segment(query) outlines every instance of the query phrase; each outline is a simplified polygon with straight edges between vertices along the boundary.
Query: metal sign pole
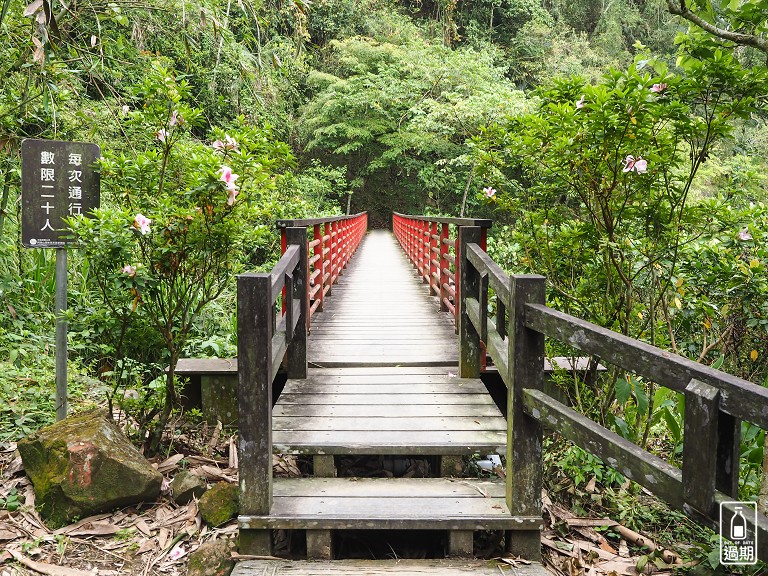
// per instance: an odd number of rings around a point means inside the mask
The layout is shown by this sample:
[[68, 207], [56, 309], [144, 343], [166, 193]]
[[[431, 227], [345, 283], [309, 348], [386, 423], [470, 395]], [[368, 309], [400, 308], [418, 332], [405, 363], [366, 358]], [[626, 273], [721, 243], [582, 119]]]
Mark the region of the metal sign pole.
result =
[[96, 144], [48, 140], [24, 139], [21, 146], [22, 168], [22, 245], [27, 248], [56, 249], [56, 287], [55, 302], [56, 324], [55, 336], [56, 356], [56, 381], [55, 408], [57, 421], [66, 418], [68, 409], [67, 372], [67, 245], [72, 243], [62, 219], [90, 214], [94, 209], [99, 207], [100, 191], [100, 177], [98, 169], [100, 150]]
[[55, 350], [56, 366], [56, 392], [55, 396], [56, 420], [63, 420], [67, 415], [68, 404], [67, 383], [67, 322], [66, 318], [67, 304], [67, 248], [56, 248], [56, 276], [55, 280], [56, 286], [55, 301], [56, 317]]

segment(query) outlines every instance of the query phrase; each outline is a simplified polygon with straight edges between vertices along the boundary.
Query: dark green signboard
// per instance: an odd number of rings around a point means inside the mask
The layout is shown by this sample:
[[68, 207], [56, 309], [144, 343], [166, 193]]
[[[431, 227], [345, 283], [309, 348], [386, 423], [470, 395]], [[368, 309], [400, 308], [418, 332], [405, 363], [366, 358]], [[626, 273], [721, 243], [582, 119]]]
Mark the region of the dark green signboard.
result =
[[22, 245], [31, 248], [57, 248], [66, 246], [67, 242], [63, 218], [81, 214], [85, 215], [99, 206], [100, 181], [96, 163], [100, 156], [100, 149], [96, 144], [47, 140], [25, 139], [22, 144]]

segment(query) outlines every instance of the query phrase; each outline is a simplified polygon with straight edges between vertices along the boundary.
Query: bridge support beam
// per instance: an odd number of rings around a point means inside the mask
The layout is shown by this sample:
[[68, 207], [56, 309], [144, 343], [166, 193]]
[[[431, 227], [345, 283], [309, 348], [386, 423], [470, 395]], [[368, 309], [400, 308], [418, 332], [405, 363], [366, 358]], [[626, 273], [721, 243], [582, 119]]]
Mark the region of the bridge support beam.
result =
[[474, 532], [470, 530], [451, 530], [449, 533], [449, 546], [448, 555], [456, 557], [473, 557], [473, 550]]
[[322, 530], [306, 529], [307, 558], [313, 560], [328, 560], [332, 559], [332, 530]]

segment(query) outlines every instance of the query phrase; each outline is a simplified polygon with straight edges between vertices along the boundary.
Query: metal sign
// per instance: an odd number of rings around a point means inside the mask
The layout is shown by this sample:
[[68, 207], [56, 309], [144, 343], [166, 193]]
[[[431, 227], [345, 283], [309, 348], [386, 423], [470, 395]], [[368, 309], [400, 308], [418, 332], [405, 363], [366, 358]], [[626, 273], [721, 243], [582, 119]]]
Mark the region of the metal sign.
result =
[[96, 163], [100, 156], [100, 148], [95, 144], [46, 140], [25, 139], [21, 145], [22, 161], [22, 245], [29, 248], [62, 248], [69, 242], [62, 218], [87, 213], [99, 206], [100, 179]]

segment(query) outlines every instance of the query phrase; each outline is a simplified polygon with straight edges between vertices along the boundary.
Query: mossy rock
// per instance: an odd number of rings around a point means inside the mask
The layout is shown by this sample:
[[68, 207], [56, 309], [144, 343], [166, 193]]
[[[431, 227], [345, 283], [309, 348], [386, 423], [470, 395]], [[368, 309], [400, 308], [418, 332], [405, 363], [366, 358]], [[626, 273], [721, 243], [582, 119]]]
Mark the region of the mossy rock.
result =
[[233, 541], [228, 539], [218, 539], [213, 541], [203, 544], [194, 552], [190, 555], [187, 568], [187, 576], [229, 576], [234, 567], [235, 563], [231, 556], [235, 547]]
[[232, 484], [225, 482], [220, 482], [205, 493], [200, 499], [198, 503], [198, 508], [204, 521], [210, 526], [217, 526], [226, 522], [231, 519], [236, 518], [239, 513], [239, 488], [236, 484]]
[[160, 494], [162, 477], [130, 442], [118, 428], [100, 412], [93, 412], [66, 419], [39, 430], [20, 441], [18, 445], [25, 471], [32, 481], [41, 515], [54, 527], [62, 526], [76, 519], [145, 501], [154, 501]]

